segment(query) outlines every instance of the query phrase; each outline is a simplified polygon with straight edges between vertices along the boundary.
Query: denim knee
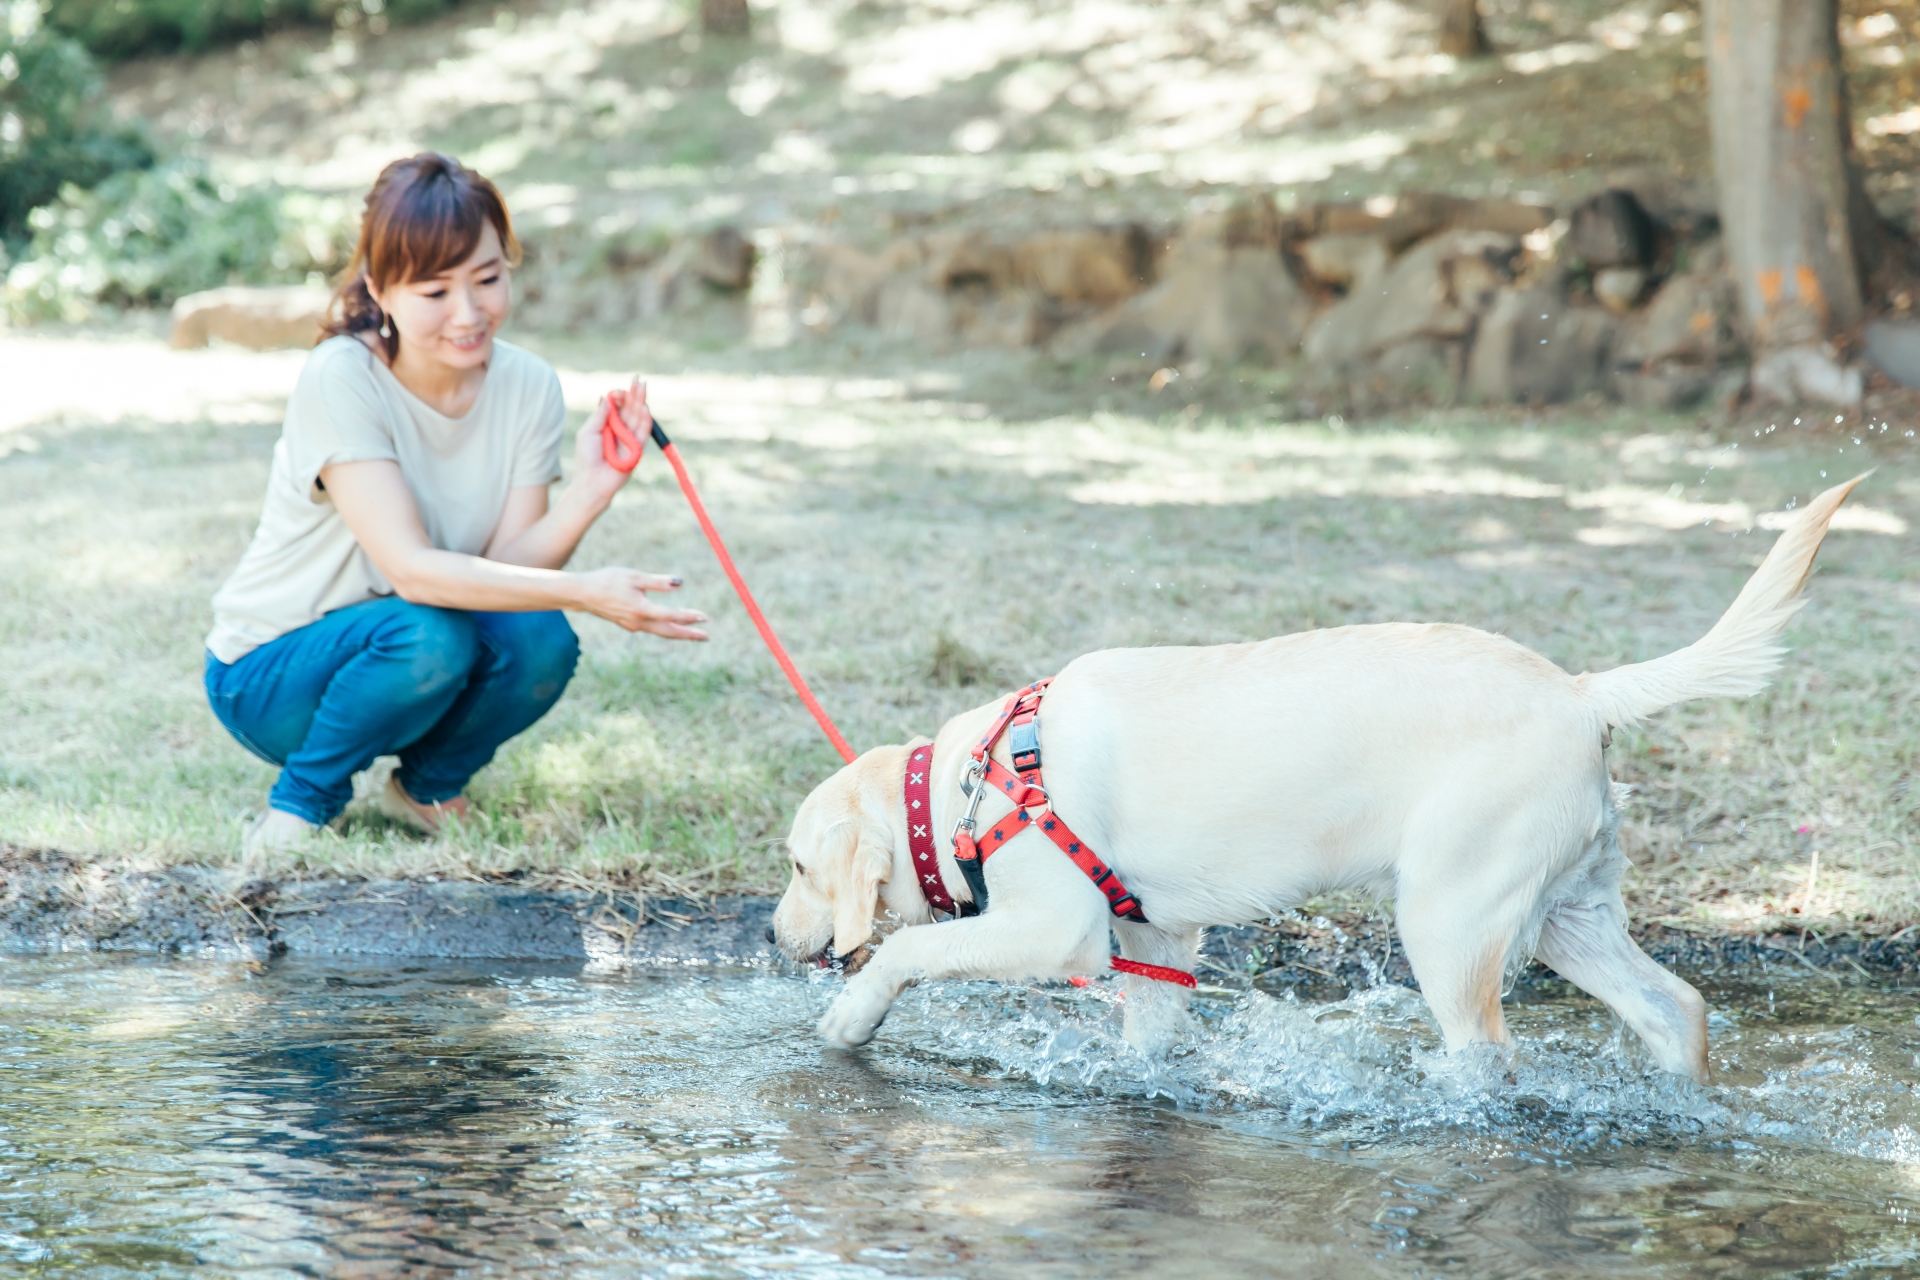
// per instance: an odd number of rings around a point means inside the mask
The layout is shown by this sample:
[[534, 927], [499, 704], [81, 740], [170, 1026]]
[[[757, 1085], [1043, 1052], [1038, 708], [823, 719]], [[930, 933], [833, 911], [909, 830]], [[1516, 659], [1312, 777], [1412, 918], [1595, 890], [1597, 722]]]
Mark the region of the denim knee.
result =
[[447, 688], [464, 684], [470, 677], [481, 654], [479, 631], [472, 616], [464, 611], [408, 603], [380, 633], [376, 645], [405, 660], [415, 699], [426, 700], [442, 695]]
[[563, 613], [557, 612], [519, 614], [510, 630], [508, 642], [513, 650], [512, 659], [520, 687], [535, 701], [555, 701], [569, 682], [581, 653], [577, 637]]

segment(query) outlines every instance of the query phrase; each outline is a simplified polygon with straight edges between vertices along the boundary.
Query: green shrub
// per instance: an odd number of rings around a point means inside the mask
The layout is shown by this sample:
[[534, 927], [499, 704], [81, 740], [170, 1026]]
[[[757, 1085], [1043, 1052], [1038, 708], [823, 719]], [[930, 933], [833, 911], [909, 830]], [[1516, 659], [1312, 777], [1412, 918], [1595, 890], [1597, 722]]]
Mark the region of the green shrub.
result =
[[90, 191], [69, 184], [54, 201], [30, 214], [32, 239], [6, 276], [6, 308], [18, 323], [51, 318], [80, 323], [103, 308], [165, 305], [185, 293], [232, 283], [293, 283], [340, 268], [351, 248], [354, 226], [346, 202], [268, 188], [240, 190], [215, 183], [199, 164], [180, 162], [115, 175]]
[[47, 0], [47, 25], [76, 39], [98, 56], [117, 59], [145, 54], [195, 51], [292, 27], [353, 26], [365, 20], [381, 31], [389, 22], [404, 23], [430, 18], [453, 7], [459, 0]]
[[[151, 164], [153, 154], [137, 134], [106, 126], [97, 109], [100, 78], [88, 53], [73, 41], [36, 27], [37, 10], [16, 4], [13, 23], [0, 27], [0, 241], [16, 240], [24, 234], [29, 211], [53, 199], [67, 183], [90, 187], [116, 172]], [[9, 15], [0, 3], [0, 19]]]

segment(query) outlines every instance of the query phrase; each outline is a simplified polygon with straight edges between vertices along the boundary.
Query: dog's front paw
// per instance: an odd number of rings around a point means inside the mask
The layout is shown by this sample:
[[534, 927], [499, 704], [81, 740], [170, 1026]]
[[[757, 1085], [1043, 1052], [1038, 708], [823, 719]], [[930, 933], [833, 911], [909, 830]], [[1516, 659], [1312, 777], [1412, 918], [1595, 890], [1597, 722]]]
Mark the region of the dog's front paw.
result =
[[842, 1049], [855, 1049], [872, 1041], [892, 1002], [886, 992], [864, 984], [850, 983], [829, 1009], [817, 1026], [817, 1032], [828, 1045]]

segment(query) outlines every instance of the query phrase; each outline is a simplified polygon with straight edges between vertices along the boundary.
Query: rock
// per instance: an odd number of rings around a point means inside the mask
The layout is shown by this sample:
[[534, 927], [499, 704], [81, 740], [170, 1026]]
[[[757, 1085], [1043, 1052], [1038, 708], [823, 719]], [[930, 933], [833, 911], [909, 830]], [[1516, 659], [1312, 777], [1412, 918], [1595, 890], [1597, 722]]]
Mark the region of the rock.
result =
[[1129, 225], [1121, 227], [1047, 231], [1022, 237], [1012, 248], [1012, 274], [1020, 284], [1067, 304], [1109, 307], [1141, 291], [1153, 281], [1157, 244], [1142, 226]]
[[1565, 401], [1603, 385], [1607, 354], [1618, 324], [1607, 312], [1591, 307], [1572, 307], [1567, 304], [1563, 280], [1557, 279], [1529, 288], [1501, 289], [1478, 328], [1468, 361], [1466, 379], [1469, 395], [1483, 403], [1553, 403]]
[[1717, 239], [1698, 248], [1686, 273], [1672, 277], [1657, 291], [1647, 307], [1627, 323], [1615, 353], [1615, 364], [1643, 368], [1668, 361], [1713, 366], [1733, 353], [1732, 304], [1724, 274], [1724, 257]]
[[1721, 379], [1717, 370], [1711, 367], [1670, 364], [1647, 369], [1625, 368], [1614, 370], [1611, 379], [1612, 390], [1619, 400], [1633, 408], [1647, 411], [1666, 412], [1684, 408], [1697, 403], [1713, 391]]
[[1306, 271], [1321, 284], [1349, 290], [1367, 287], [1384, 275], [1391, 257], [1387, 242], [1382, 236], [1358, 233], [1330, 233], [1299, 242], [1297, 252]]
[[810, 286], [830, 305], [830, 323], [849, 321], [866, 324], [876, 324], [875, 312], [880, 288], [888, 273], [882, 257], [845, 245], [823, 243], [812, 246], [809, 252]]
[[982, 289], [965, 289], [946, 295], [951, 336], [962, 346], [999, 348], [1013, 350], [1043, 344], [1060, 325], [1060, 317], [1056, 302], [1037, 290], [1019, 289], [999, 292]]
[[1647, 271], [1638, 267], [1611, 267], [1595, 272], [1592, 287], [1596, 300], [1616, 315], [1625, 315], [1638, 303], [1647, 283]]
[[744, 291], [750, 286], [756, 253], [752, 242], [735, 227], [723, 226], [707, 233], [696, 241], [696, 250], [689, 265], [694, 273], [707, 284], [728, 291]]
[[1323, 316], [1306, 337], [1306, 355], [1332, 368], [1360, 368], [1371, 356], [1415, 339], [1463, 340], [1471, 333], [1476, 320], [1511, 277], [1512, 264], [1520, 249], [1517, 240], [1508, 234], [1486, 232], [1450, 232], [1425, 242], [1403, 256], [1373, 285], [1353, 292]]
[[1288, 273], [1277, 251], [1215, 243], [1181, 244], [1170, 256], [1153, 288], [1061, 335], [1053, 350], [1062, 359], [1097, 353], [1131, 354], [1162, 362], [1184, 356], [1231, 362], [1258, 351], [1276, 357], [1292, 353], [1312, 316], [1313, 302]]
[[1920, 322], [1876, 320], [1867, 323], [1864, 328], [1866, 359], [1895, 382], [1904, 387], [1920, 387]]
[[1591, 197], [1571, 211], [1569, 231], [1562, 245], [1562, 253], [1594, 269], [1621, 266], [1645, 267], [1651, 261], [1654, 232], [1652, 220], [1631, 191], [1611, 189]]
[[1864, 380], [1861, 369], [1843, 365], [1834, 349], [1828, 344], [1806, 344], [1773, 351], [1756, 361], [1751, 373], [1750, 387], [1757, 397], [1788, 403], [1815, 402], [1843, 406], [1857, 405], [1864, 395]]
[[933, 232], [924, 238], [920, 257], [930, 283], [942, 289], [976, 286], [997, 290], [1009, 287], [1017, 283], [1012, 247], [979, 230]]
[[328, 289], [308, 286], [258, 287], [233, 286], [182, 296], [172, 307], [171, 346], [177, 349], [201, 348], [215, 339], [258, 350], [309, 347], [317, 341], [332, 297]]
[[1553, 219], [1552, 209], [1515, 201], [1470, 199], [1434, 193], [1410, 192], [1390, 197], [1378, 197], [1363, 204], [1330, 204], [1314, 207], [1302, 220], [1308, 236], [1356, 234], [1378, 236], [1396, 253], [1442, 230], [1484, 230], [1519, 236], [1548, 225]]
[[896, 274], [885, 277], [876, 290], [872, 306], [871, 323], [884, 332], [896, 337], [912, 339], [936, 348], [944, 347], [954, 333], [954, 317], [945, 291], [937, 288], [916, 274]]

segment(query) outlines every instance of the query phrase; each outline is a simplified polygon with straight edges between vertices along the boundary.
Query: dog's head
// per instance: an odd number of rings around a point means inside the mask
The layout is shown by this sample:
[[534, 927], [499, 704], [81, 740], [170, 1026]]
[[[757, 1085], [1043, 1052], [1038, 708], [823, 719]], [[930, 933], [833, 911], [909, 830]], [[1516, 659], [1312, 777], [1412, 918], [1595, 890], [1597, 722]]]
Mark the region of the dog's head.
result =
[[901, 773], [907, 747], [895, 746], [872, 749], [816, 787], [798, 809], [787, 843], [793, 866], [791, 880], [772, 918], [776, 945], [788, 958], [799, 961], [840, 957], [851, 972], [863, 964], [882, 909], [882, 887], [891, 880], [895, 863], [895, 808], [902, 806]]

